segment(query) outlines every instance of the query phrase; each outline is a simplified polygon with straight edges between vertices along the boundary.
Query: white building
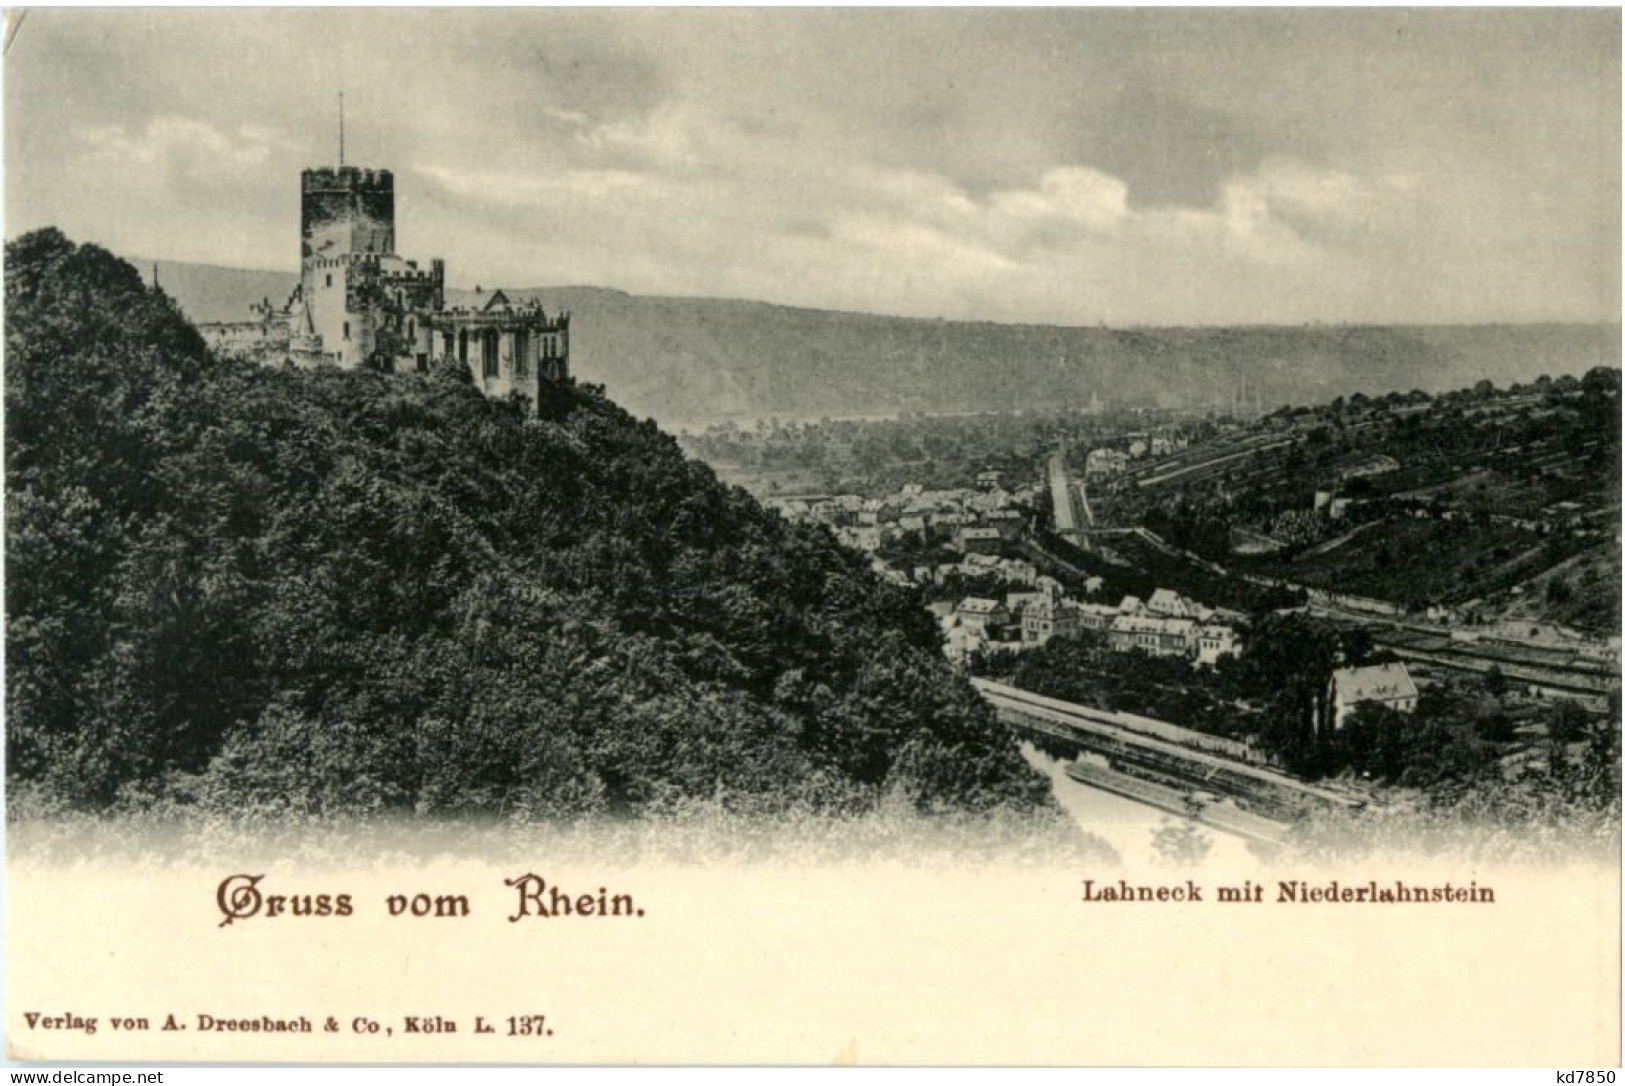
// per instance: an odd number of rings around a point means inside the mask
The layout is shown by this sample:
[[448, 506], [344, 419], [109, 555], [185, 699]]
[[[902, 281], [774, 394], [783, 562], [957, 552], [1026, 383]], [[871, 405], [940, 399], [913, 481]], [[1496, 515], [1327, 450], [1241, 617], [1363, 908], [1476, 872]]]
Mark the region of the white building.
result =
[[1080, 603], [1078, 609], [1080, 626], [1092, 630], [1107, 630], [1119, 615], [1117, 609], [1108, 605], [1091, 603]]
[[955, 613], [961, 627], [985, 635], [990, 628], [1008, 624], [1010, 618], [1009, 612], [1001, 601], [990, 599], [969, 597], [961, 601]]
[[1079, 617], [1077, 605], [1054, 592], [1047, 592], [1023, 609], [1021, 618], [1023, 642], [1030, 645], [1041, 645], [1054, 637], [1075, 636], [1079, 629]]
[[1143, 651], [1154, 656], [1189, 656], [1194, 652], [1197, 626], [1193, 620], [1178, 618], [1163, 618], [1137, 614], [1120, 614], [1110, 625], [1108, 632], [1110, 646], [1117, 651]]
[[1126, 470], [1128, 458], [1126, 454], [1119, 450], [1106, 448], [1098, 448], [1090, 451], [1086, 459], [1085, 473], [1090, 476], [1105, 476], [1118, 474]]
[[1405, 665], [1396, 663], [1339, 669], [1333, 672], [1330, 682], [1330, 718], [1333, 730], [1341, 728], [1355, 708], [1362, 704], [1379, 704], [1399, 712], [1408, 713], [1414, 709], [1418, 698], [1418, 691]]
[[1205, 619], [1210, 614], [1210, 610], [1173, 590], [1157, 588], [1145, 605], [1145, 610], [1158, 616], [1176, 618]]
[[1197, 631], [1197, 664], [1215, 665], [1221, 657], [1236, 655], [1239, 651], [1239, 643], [1233, 629], [1227, 626], [1210, 624], [1201, 626]]

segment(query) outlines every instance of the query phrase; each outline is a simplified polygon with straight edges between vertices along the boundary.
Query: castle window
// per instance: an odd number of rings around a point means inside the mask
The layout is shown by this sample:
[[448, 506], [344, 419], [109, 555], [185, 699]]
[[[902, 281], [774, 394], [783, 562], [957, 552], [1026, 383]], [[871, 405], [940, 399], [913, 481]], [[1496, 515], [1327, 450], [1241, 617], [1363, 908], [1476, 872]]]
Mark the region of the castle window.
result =
[[343, 338], [347, 341], [350, 337], [350, 323], [347, 321], [343, 323]]
[[327, 273], [325, 277], [325, 285], [330, 288], [333, 284], [332, 277], [332, 273]]
[[481, 352], [484, 363], [484, 374], [487, 378], [500, 376], [499, 343], [499, 335], [495, 329], [487, 329], [482, 337]]

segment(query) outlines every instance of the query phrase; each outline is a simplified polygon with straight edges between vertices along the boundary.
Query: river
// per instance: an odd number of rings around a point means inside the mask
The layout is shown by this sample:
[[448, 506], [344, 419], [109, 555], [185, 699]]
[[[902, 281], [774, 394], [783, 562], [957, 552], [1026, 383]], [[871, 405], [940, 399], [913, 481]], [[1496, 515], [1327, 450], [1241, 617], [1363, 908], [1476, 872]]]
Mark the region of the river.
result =
[[[1067, 762], [1054, 758], [1027, 741], [1021, 741], [1020, 750], [1029, 765], [1049, 779], [1058, 802], [1084, 831], [1105, 841], [1130, 865], [1137, 866], [1153, 861], [1157, 855], [1152, 842], [1158, 828], [1180, 819], [1176, 816], [1118, 795], [1076, 781], [1065, 773]], [[1255, 865], [1259, 860], [1246, 841], [1208, 826], [1201, 826], [1202, 833], [1212, 845], [1204, 863], [1222, 867], [1228, 871]]]

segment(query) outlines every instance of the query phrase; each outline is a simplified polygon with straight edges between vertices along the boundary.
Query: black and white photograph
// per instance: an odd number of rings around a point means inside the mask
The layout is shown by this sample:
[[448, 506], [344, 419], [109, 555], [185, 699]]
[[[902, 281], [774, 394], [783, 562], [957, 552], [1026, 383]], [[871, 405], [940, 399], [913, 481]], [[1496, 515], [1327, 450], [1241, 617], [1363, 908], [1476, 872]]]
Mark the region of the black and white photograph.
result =
[[[1621, 658], [1621, 22], [1618, 8], [141, 8], [8, 10], [4, 62], [5, 811], [8, 854], [6, 1053], [11, 1061], [1468, 1064], [1618, 1063]], [[1173, 979], [1128, 970], [1154, 923], [1190, 972], [1188, 1015], [1236, 1015], [1201, 926], [1287, 946], [1247, 982], [1265, 991], [1341, 974], [1371, 946], [1418, 946], [1414, 970], [1457, 984], [1480, 946], [1502, 948], [1459, 1030], [1362, 1038], [1308, 1006], [1138, 1049], [1111, 1016], [1158, 1002]], [[484, 968], [542, 953], [530, 931], [591, 930], [548, 953], [652, 970], [648, 993], [560, 987], [550, 1009], [483, 1003]], [[1023, 1024], [973, 1030], [971, 994], [947, 995], [946, 945]], [[276, 1006], [223, 980], [229, 962], [288, 961]], [[1495, 993], [1543, 975], [1561, 992], [1527, 1031]], [[828, 933], [827, 967], [792, 976], [761, 955]], [[1371, 1021], [1463, 1013], [1437, 1004], [1421, 979]], [[653, 1026], [644, 1000], [675, 991], [705, 998]], [[454, 972], [443, 1013], [425, 993], [435, 970]], [[1091, 971], [1144, 989], [1073, 991]], [[1541, 949], [1519, 936], [1534, 921], [1566, 933]], [[185, 982], [160, 967], [175, 952], [198, 965]], [[1389, 963], [1361, 975], [1361, 993], [1392, 983]], [[834, 993], [885, 989], [896, 999], [844, 1003]]]

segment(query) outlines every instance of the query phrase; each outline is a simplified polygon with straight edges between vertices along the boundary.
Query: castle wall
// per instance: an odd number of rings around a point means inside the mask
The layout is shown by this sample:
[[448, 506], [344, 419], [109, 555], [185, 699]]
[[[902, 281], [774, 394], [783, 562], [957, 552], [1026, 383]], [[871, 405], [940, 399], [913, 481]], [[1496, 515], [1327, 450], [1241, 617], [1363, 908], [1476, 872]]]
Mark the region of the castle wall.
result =
[[242, 322], [209, 322], [197, 324], [197, 329], [210, 348], [222, 357], [268, 362], [279, 362], [287, 355], [289, 347], [289, 331], [285, 318]]
[[346, 308], [350, 269], [346, 262], [335, 260], [314, 260], [306, 263], [304, 297], [314, 331], [321, 341], [323, 360], [356, 366], [365, 356], [356, 352], [361, 330]]
[[433, 331], [433, 356], [437, 361], [466, 365], [475, 386], [491, 398], [504, 399], [516, 391], [533, 407], [539, 403], [542, 383], [568, 381], [567, 342], [568, 316], [549, 318], [540, 309], [484, 313], [471, 310], [444, 311], [436, 315]]

